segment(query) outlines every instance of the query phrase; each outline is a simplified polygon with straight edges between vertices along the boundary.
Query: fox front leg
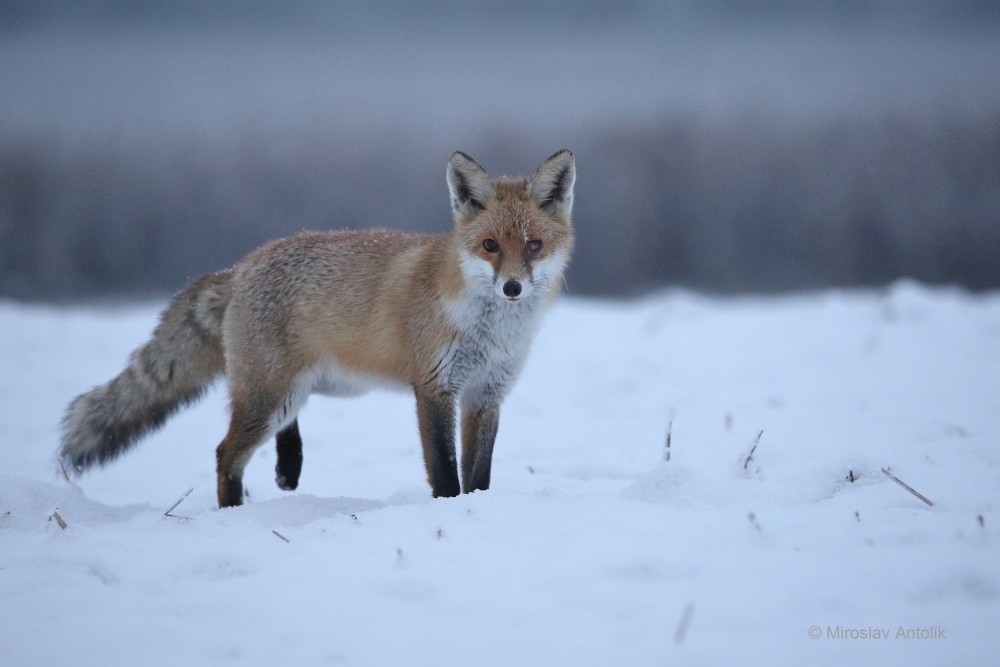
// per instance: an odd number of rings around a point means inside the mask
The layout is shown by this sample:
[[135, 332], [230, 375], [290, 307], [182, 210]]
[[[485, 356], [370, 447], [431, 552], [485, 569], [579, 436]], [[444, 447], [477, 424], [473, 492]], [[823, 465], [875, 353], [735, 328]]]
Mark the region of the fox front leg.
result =
[[493, 448], [498, 429], [499, 415], [499, 405], [488, 406], [463, 406], [462, 417], [462, 486], [465, 493], [489, 489]]
[[302, 441], [299, 430], [297, 418], [293, 422], [276, 434], [276, 442], [277, 461], [276, 466], [276, 485], [283, 490], [291, 491], [297, 488], [303, 462]]
[[453, 497], [459, 495], [460, 491], [456, 459], [455, 436], [455, 400], [452, 395], [438, 391], [421, 388], [416, 390], [416, 399], [419, 429], [428, 478], [434, 497]]

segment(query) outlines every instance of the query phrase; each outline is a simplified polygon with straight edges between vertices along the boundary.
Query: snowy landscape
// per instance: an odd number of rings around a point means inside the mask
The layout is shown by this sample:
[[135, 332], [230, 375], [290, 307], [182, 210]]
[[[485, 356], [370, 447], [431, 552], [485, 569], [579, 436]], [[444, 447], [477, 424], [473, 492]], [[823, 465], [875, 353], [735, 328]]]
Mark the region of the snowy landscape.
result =
[[152, 329], [163, 302], [97, 307], [0, 304], [0, 665], [38, 665], [514, 665], [772, 665], [999, 664], [1000, 542], [996, 536], [1000, 457], [1000, 296], [900, 282], [881, 289], [725, 299], [671, 291], [628, 302], [563, 298], [548, 317], [500, 421], [491, 491], [432, 501], [424, 476], [412, 397], [376, 393], [349, 401], [314, 397], [300, 415], [306, 461], [298, 492], [282, 492], [273, 484], [274, 447], [263, 447], [247, 467], [248, 503], [241, 508], [216, 509], [213, 453], [227, 420], [223, 383], [124, 458], [71, 484], [61, 479], [53, 464], [63, 410], [75, 395], [111, 378]]

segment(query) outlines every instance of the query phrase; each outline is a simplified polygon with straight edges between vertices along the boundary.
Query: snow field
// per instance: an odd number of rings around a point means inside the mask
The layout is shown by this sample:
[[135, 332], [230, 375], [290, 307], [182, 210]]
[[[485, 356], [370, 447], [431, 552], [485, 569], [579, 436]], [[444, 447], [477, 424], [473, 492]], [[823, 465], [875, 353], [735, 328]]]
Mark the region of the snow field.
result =
[[[503, 408], [490, 492], [432, 501], [424, 477], [411, 397], [376, 393], [353, 400], [313, 398], [300, 415], [306, 457], [300, 489], [289, 495], [273, 485], [274, 448], [263, 447], [248, 467], [249, 504], [222, 511], [215, 509], [214, 448], [226, 429], [223, 383], [120, 461], [67, 485], [51, 468], [62, 412], [74, 395], [110, 378], [152, 330], [160, 304], [98, 309], [0, 305], [0, 660], [3, 665], [432, 664], [465, 661], [491, 665], [829, 664], [988, 664], [1000, 658], [1000, 595], [995, 498], [1000, 477], [1000, 297], [900, 282], [884, 290], [760, 298], [717, 299], [671, 292], [625, 304], [563, 299], [545, 322], [522, 377]], [[881, 472], [884, 466], [935, 504], [928, 506]]]

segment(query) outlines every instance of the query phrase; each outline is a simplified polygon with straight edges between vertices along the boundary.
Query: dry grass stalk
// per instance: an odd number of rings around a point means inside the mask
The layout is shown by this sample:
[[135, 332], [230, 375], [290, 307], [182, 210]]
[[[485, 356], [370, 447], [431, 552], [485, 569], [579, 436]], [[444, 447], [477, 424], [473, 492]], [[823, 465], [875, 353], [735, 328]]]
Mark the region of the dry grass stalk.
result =
[[673, 420], [671, 419], [668, 425], [668, 429], [667, 431], [663, 459], [665, 462], [669, 462], [671, 457], [672, 431], [672, 426]]
[[164, 516], [174, 518], [189, 520], [194, 520], [190, 517], [182, 516], [175, 515], [171, 512], [178, 507], [193, 491], [195, 487], [190, 487], [164, 514]]
[[929, 506], [933, 506], [933, 502], [894, 475], [888, 468], [881, 468], [882, 472], [891, 479]]
[[694, 611], [694, 606], [692, 603], [688, 603], [684, 609], [675, 632], [674, 641], [676, 644], [680, 644], [684, 641], [692, 619]]
[[754, 442], [745, 460], [743, 468], [746, 471], [749, 465], [753, 459], [753, 456], [758, 446], [764, 430], [761, 430], [756, 437]]

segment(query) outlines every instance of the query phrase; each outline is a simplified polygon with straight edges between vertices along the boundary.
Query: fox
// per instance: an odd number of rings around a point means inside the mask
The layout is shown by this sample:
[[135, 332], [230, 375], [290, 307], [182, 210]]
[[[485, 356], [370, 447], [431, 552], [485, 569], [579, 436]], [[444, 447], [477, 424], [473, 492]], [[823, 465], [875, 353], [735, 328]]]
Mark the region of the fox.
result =
[[[381, 229], [304, 232], [260, 246], [230, 268], [199, 278], [182, 289], [163, 311], [150, 340], [132, 352], [125, 369], [110, 381], [74, 398], [64, 415], [57, 461], [73, 477], [118, 458], [182, 408], [199, 399], [221, 375], [227, 380], [230, 426], [216, 450], [217, 496], [220, 509], [243, 504], [243, 474], [254, 451], [274, 437], [277, 449], [276, 482], [281, 489], [297, 489], [303, 458], [298, 416], [310, 395], [357, 396], [377, 388], [412, 390], [427, 480], [434, 498], [488, 490], [501, 406], [521, 371], [542, 318], [561, 291], [575, 241], [571, 219], [576, 174], [574, 154], [565, 148], [546, 159], [531, 177], [491, 177], [475, 160], [459, 150], [450, 156], [445, 170], [454, 226], [449, 233], [423, 234]], [[461, 444], [461, 477], [455, 443]]]

